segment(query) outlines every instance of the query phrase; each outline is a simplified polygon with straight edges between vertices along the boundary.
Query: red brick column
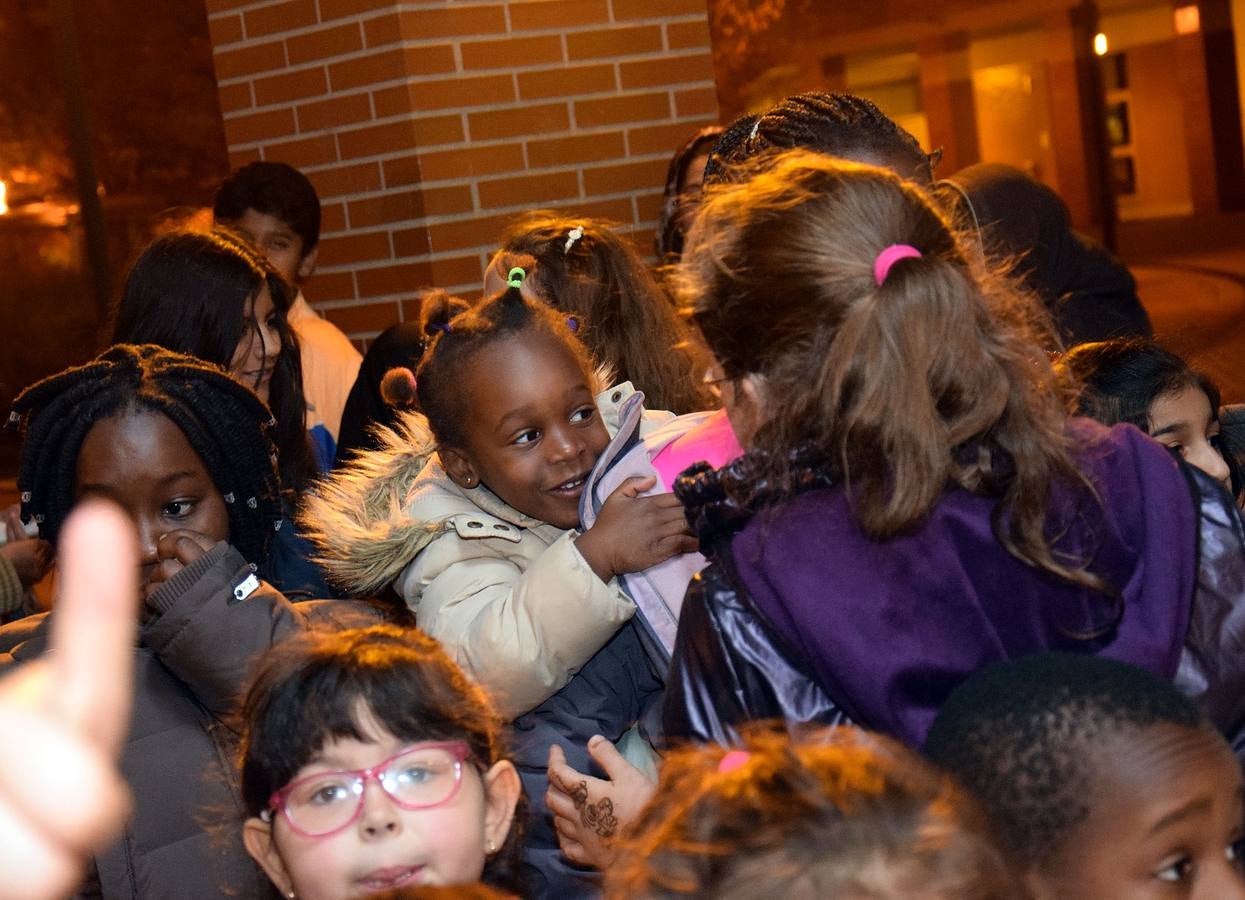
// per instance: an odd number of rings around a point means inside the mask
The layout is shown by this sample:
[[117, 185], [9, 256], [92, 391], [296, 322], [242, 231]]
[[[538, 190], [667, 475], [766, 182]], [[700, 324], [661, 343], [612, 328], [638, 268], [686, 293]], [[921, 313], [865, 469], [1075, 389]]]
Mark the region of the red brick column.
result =
[[1052, 148], [1060, 196], [1065, 199], [1074, 227], [1099, 234], [1110, 247], [1113, 241], [1114, 213], [1107, 183], [1103, 93], [1098, 72], [1098, 62], [1092, 51], [1092, 41], [1097, 29], [1097, 16], [1094, 4], [1087, 0], [1076, 7], [1048, 14], [1043, 19], [1043, 31], [1047, 57], [1048, 91], [1052, 113], [1051, 128]]
[[951, 173], [980, 160], [975, 104], [968, 51], [969, 41], [967, 32], [955, 32], [921, 40], [916, 43], [920, 61], [920, 81], [923, 104], [929, 127], [929, 150], [942, 147], [943, 155], [939, 167], [941, 172]]
[[1195, 214], [1222, 212], [1245, 208], [1245, 169], [1242, 162], [1243, 147], [1231, 6], [1228, 0], [1182, 0], [1176, 6], [1195, 7], [1198, 12], [1198, 30], [1176, 36], [1177, 80], [1179, 84]]
[[233, 165], [260, 158], [290, 162], [312, 177], [324, 205], [324, 233], [318, 273], [308, 286], [308, 298], [348, 333], [363, 338], [415, 313], [413, 299], [420, 289], [432, 284], [468, 295], [478, 294], [483, 266], [504, 224], [527, 208], [554, 207], [620, 221], [644, 251], [649, 253], [669, 156], [694, 130], [717, 119], [705, 0], [313, 0], [207, 0], [224, 124]]

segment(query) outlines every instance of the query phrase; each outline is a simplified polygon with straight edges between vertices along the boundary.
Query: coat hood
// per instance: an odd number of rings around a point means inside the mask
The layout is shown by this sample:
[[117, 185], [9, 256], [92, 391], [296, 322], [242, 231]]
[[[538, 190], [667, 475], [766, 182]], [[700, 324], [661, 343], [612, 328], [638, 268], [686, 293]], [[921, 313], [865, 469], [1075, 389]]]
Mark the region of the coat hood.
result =
[[374, 431], [380, 445], [376, 450], [362, 452], [340, 468], [326, 475], [305, 497], [299, 520], [304, 535], [316, 545], [318, 562], [335, 584], [355, 594], [373, 594], [392, 582], [406, 564], [444, 528], [441, 522], [420, 522], [409, 517], [404, 508], [416, 480], [435, 455], [435, 442], [423, 416], [414, 412], [402, 412], [393, 427], [379, 427]]

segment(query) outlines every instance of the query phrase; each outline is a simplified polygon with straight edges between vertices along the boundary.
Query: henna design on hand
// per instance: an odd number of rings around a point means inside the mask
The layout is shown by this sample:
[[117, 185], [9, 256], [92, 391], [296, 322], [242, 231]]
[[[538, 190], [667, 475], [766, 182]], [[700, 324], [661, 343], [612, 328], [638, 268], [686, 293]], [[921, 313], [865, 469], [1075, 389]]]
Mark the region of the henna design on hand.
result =
[[584, 826], [591, 829], [601, 838], [610, 838], [617, 832], [618, 820], [614, 813], [614, 808], [611, 797], [604, 797], [595, 803], [588, 803], [588, 787], [586, 781], [581, 781], [574, 788], [567, 790], [565, 785], [559, 785], [568, 795], [579, 812], [581, 821]]

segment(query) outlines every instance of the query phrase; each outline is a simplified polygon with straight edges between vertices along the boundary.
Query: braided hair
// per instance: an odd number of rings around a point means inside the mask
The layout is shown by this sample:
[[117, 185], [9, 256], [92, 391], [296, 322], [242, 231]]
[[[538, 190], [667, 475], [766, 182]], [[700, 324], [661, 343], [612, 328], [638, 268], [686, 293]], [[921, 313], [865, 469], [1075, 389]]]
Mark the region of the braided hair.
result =
[[425, 331], [431, 338], [416, 373], [418, 403], [439, 446], [463, 447], [466, 397], [461, 384], [475, 354], [498, 341], [537, 330], [562, 341], [581, 364], [592, 388], [596, 390], [593, 363], [585, 347], [573, 334], [579, 323], [538, 302], [529, 301], [522, 293], [515, 278], [510, 286], [475, 308], [464, 309], [465, 302], [448, 296], [433, 298], [421, 316]]
[[266, 563], [273, 534], [281, 525], [282, 510], [271, 414], [255, 394], [214, 365], [152, 345], [116, 345], [86, 365], [70, 368], [28, 387], [15, 401], [8, 423], [24, 429], [24, 443], [17, 483], [21, 496], [21, 518], [38, 522], [42, 538], [54, 543], [75, 501], [76, 462], [86, 435], [97, 422], [135, 409], [165, 414], [184, 433], [189, 444], [202, 459], [217, 489], [226, 497], [231, 542], [251, 563]]
[[741, 162], [775, 151], [800, 148], [840, 158], [893, 168], [900, 175], [926, 185], [931, 184], [934, 158], [924, 152], [915, 138], [867, 99], [844, 93], [810, 92], [787, 98], [760, 115], [745, 116], [733, 123], [720, 138], [706, 166], [704, 183], [709, 184], [733, 179], [729, 171]]

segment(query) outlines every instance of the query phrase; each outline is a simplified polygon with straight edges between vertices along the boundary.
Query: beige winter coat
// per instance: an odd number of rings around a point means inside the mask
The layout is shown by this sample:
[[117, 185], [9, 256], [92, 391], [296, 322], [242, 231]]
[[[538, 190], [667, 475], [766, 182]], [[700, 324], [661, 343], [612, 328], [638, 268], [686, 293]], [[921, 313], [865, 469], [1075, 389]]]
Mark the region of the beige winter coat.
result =
[[[505, 717], [513, 718], [539, 705], [562, 687], [634, 613], [634, 606], [613, 580], [604, 583], [592, 571], [573, 544], [578, 531], [567, 531], [522, 515], [482, 485], [467, 491], [452, 482], [433, 453], [431, 436], [421, 416], [406, 415], [396, 431], [384, 433], [382, 446], [330, 477], [308, 504], [303, 526], [321, 551], [321, 561], [332, 579], [354, 594], [371, 594], [391, 584], [414, 611], [419, 627], [438, 640], [463, 669], [492, 693]], [[596, 401], [611, 436], [617, 429], [620, 405], [635, 391], [626, 383], [599, 394]]]

